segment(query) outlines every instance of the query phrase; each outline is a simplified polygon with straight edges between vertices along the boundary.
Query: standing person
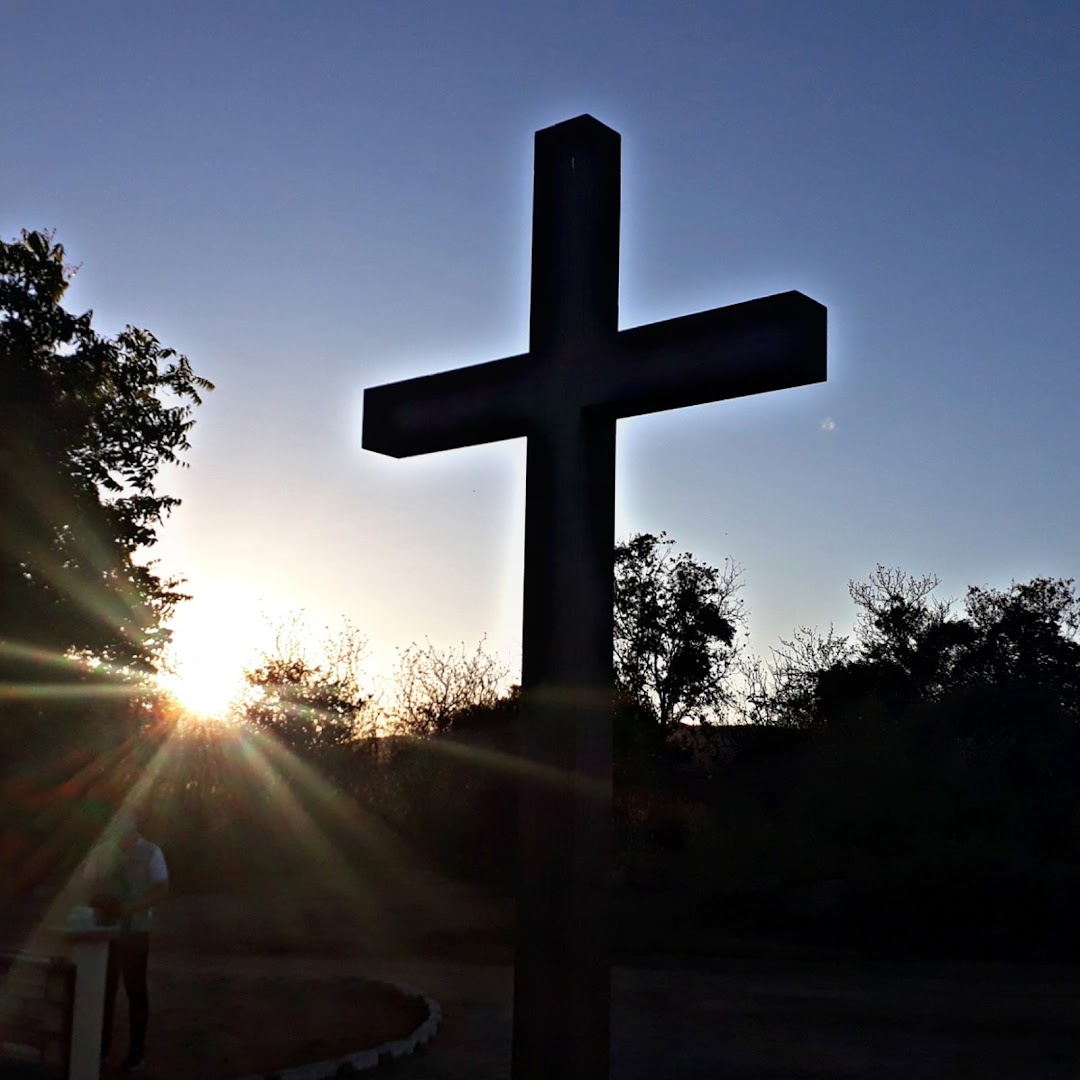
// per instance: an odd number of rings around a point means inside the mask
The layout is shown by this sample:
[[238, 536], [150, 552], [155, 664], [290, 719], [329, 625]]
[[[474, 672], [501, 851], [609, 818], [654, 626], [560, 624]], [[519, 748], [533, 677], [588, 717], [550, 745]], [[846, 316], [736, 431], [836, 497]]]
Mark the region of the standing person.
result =
[[138, 818], [129, 813], [121, 816], [113, 825], [113, 840], [102, 845], [93, 852], [86, 866], [86, 875], [91, 883], [91, 905], [97, 910], [101, 923], [118, 925], [119, 933], [110, 941], [106, 979], [102, 1041], [102, 1060], [107, 1060], [111, 1049], [114, 1009], [119, 980], [122, 975], [128, 1004], [130, 1030], [128, 1052], [122, 1067], [129, 1072], [142, 1068], [149, 1009], [147, 978], [149, 939], [154, 905], [164, 899], [168, 890], [168, 873], [162, 849], [140, 835]]

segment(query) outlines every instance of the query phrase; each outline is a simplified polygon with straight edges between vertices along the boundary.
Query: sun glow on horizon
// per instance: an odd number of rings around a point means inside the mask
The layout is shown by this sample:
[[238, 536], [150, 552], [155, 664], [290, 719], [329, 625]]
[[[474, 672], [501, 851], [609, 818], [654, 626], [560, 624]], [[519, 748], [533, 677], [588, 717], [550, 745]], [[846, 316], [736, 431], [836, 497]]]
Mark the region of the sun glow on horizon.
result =
[[183, 710], [200, 720], [228, 720], [232, 706], [245, 690], [244, 671], [256, 662], [261, 647], [266, 644], [267, 620], [260, 610], [258, 601], [235, 588], [225, 587], [199, 593], [178, 611], [171, 625], [173, 636], [169, 652], [169, 670], [158, 677], [160, 685], [174, 697]]
[[162, 674], [157, 681], [173, 697], [184, 712], [200, 720], [227, 721], [234, 705], [244, 689], [243, 673], [234, 666], [211, 664], [204, 660], [196, 659], [185, 663], [175, 671]]

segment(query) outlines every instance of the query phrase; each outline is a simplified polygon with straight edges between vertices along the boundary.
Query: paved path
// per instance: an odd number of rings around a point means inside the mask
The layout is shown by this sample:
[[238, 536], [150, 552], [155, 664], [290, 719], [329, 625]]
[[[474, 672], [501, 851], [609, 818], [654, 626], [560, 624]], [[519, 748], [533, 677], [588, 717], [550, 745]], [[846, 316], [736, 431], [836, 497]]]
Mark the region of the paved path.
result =
[[[944, 1080], [1075, 1080], [1080, 1074], [1080, 1028], [1075, 1011], [1080, 975], [1075, 969], [915, 968], [768, 970], [714, 964], [709, 970], [666, 967], [616, 968], [613, 978], [613, 1080]], [[423, 960], [394, 962], [368, 960], [349, 971], [413, 984], [441, 1001], [445, 1024], [428, 1053], [396, 1064], [394, 1080], [497, 1080], [509, 1076], [512, 976], [510, 967]], [[252, 958], [247, 963], [265, 963], [267, 972], [310, 971], [311, 961]], [[340, 957], [325, 962], [337, 967], [349, 962]]]
[[[859, 967], [851, 962], [806, 962], [774, 951], [747, 959], [719, 958], [699, 963], [672, 960], [616, 969], [613, 976], [613, 1080], [953, 1080], [1076, 1080], [1080, 1075], [1080, 969], [1063, 965], [1043, 968], [994, 965], [901, 964]], [[428, 1054], [396, 1064], [394, 1080], [498, 1080], [509, 1075], [511, 1028], [512, 971], [508, 965], [364, 955], [344, 946], [303, 955], [204, 954], [190, 961], [163, 940], [150, 959], [153, 966], [284, 976], [298, 980], [364, 974], [412, 984], [441, 1001], [445, 1022]], [[17, 921], [3, 920], [14, 944]]]

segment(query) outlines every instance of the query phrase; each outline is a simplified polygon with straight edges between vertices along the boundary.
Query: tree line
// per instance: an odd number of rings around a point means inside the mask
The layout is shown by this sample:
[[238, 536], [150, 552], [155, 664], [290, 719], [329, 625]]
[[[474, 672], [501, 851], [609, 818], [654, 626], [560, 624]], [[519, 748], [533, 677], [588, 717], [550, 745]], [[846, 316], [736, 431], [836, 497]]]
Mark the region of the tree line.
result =
[[[169, 616], [184, 599], [183, 582], [161, 576], [149, 554], [176, 500], [159, 490], [161, 466], [183, 462], [197, 405], [212, 385], [147, 331], [131, 327], [108, 339], [61, 303], [73, 271], [50, 233], [28, 232], [0, 248], [0, 680], [1, 882], [15, 886], [60, 873], [124, 797], [139, 793], [190, 886], [241, 885], [275, 873], [302, 848], [301, 821], [357, 860], [374, 858], [358, 821], [373, 822], [451, 871], [499, 886], [512, 879], [519, 696], [503, 664], [485, 650], [413, 644], [399, 654], [393, 737], [384, 737], [386, 713], [363, 677], [363, 634], [351, 625], [317, 650], [291, 625], [246, 673], [249, 691], [228, 734], [178, 733], [173, 709], [153, 679], [167, 648]], [[1078, 941], [1070, 904], [1080, 881], [1080, 605], [1072, 580], [1044, 577], [1000, 588], [970, 586], [960, 601], [939, 598], [939, 580], [881, 566], [849, 587], [855, 618], [849, 634], [800, 628], [763, 658], [748, 653], [740, 568], [709, 566], [659, 534], [644, 533], [613, 549], [616, 861], [624, 930], [636, 940], [663, 928], [753, 924], [988, 945]]]

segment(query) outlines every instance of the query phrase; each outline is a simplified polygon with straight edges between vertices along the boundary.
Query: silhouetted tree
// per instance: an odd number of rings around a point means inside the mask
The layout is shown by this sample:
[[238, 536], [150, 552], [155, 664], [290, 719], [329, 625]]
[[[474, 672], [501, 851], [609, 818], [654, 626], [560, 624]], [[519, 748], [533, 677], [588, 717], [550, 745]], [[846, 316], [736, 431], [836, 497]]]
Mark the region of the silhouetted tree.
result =
[[798, 627], [789, 639], [781, 639], [780, 648], [772, 649], [768, 661], [756, 655], [743, 658], [739, 664], [742, 679], [741, 710], [743, 721], [755, 725], [800, 728], [813, 728], [820, 719], [818, 688], [820, 673], [849, 662], [854, 658], [855, 650], [848, 637], [838, 635], [831, 625], [826, 633], [807, 627]]
[[964, 618], [953, 614], [954, 603], [932, 597], [940, 579], [933, 575], [918, 577], [879, 564], [867, 582], [849, 583], [849, 593], [859, 609], [855, 634], [860, 657], [864, 662], [895, 671], [900, 679], [910, 684], [912, 695], [930, 700], [939, 695], [949, 685], [959, 656], [972, 643], [972, 627]]
[[955, 604], [931, 598], [938, 579], [931, 576], [917, 578], [879, 566], [868, 582], [850, 584], [850, 594], [860, 608], [853, 652], [825, 662], [804, 682], [813, 689], [817, 720], [824, 721], [873, 705], [894, 718], [918, 708], [924, 717], [933, 715], [937, 724], [963, 713], [973, 716], [971, 702], [979, 696], [978, 713], [985, 728], [1009, 701], [1016, 707], [1013, 723], [1023, 726], [1019, 716], [1032, 717], [1035, 701], [1080, 719], [1080, 605], [1071, 580], [1039, 578], [1001, 590], [969, 587], [960, 613], [954, 613]]
[[[186, 358], [165, 347], [150, 332], [129, 326], [112, 339], [93, 330], [91, 311], [76, 316], [61, 306], [72, 272], [64, 263], [64, 248], [47, 233], [24, 231], [18, 239], [0, 245], [0, 558], [0, 681], [10, 684], [71, 682], [102, 677], [130, 679], [154, 670], [168, 637], [167, 618], [182, 598], [178, 580], [160, 577], [152, 565], [135, 557], [156, 542], [158, 527], [179, 501], [157, 489], [161, 466], [176, 463], [189, 444], [193, 408], [211, 384], [195, 374]], [[6, 711], [31, 708], [9, 695]]]
[[457, 649], [439, 649], [428, 642], [422, 647], [414, 643], [399, 652], [395, 681], [397, 697], [393, 718], [402, 732], [418, 736], [438, 735], [450, 731], [459, 716], [493, 710], [507, 694], [507, 668], [499, 659], [486, 652], [482, 639], [470, 653], [463, 644]]
[[828, 885], [867, 932], [899, 915], [912, 938], [979, 941], [992, 932], [1008, 943], [1076, 935], [1068, 906], [1080, 869], [1080, 605], [1071, 580], [1040, 578], [1001, 589], [970, 587], [961, 606], [933, 598], [937, 580], [878, 567], [867, 582], [849, 585], [859, 611], [853, 640], [801, 631], [774, 656], [774, 666], [759, 683], [754, 718], [805, 730], [768, 747], [768, 741], [741, 739], [716, 788], [715, 831], [706, 866], [723, 857], [727, 882], [756, 894], [755, 910], [796, 911], [819, 885]]
[[721, 570], [698, 561], [689, 553], [674, 554], [666, 534], [641, 533], [615, 547], [614, 663], [616, 688], [640, 715], [648, 716], [664, 732], [671, 732], [684, 722], [714, 722], [731, 699], [727, 682], [737, 654], [736, 632], [745, 620], [742, 602], [735, 596], [740, 586], [740, 570], [728, 561]]
[[955, 682], [960, 686], [982, 685], [1012, 686], [1032, 692], [1037, 687], [1050, 689], [1058, 705], [1080, 718], [1080, 598], [1076, 597], [1073, 580], [1037, 578], [1026, 583], [1014, 584], [1006, 591], [969, 587], [965, 602], [966, 615], [971, 627], [971, 638], [955, 666]]
[[378, 719], [373, 696], [362, 689], [362, 664], [367, 641], [348, 623], [338, 635], [328, 634], [320, 648], [313, 645], [301, 619], [296, 618], [276, 629], [274, 647], [262, 655], [260, 664], [244, 672], [249, 691], [238, 707], [240, 722], [263, 730], [302, 758], [326, 758], [327, 752], [349, 747], [376, 735]]

